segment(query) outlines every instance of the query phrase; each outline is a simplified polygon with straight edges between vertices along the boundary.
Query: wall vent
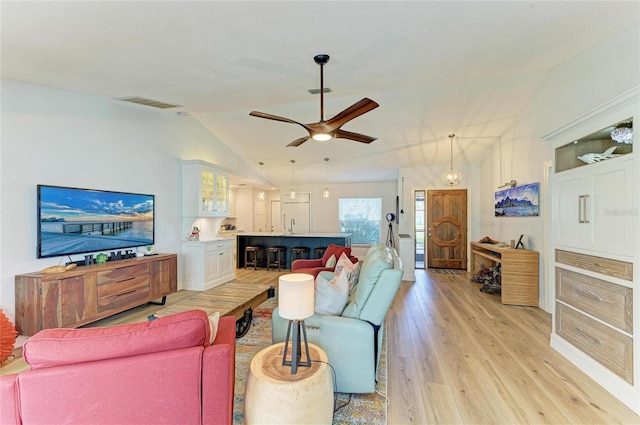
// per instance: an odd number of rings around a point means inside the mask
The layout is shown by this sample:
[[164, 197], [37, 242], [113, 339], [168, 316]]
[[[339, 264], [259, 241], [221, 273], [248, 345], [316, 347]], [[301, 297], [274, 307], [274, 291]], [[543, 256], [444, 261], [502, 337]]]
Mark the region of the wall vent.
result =
[[123, 101], [152, 107], [162, 109], [166, 109], [170, 108], [181, 107], [182, 105], [168, 103], [136, 96], [117, 98], [115, 99]]

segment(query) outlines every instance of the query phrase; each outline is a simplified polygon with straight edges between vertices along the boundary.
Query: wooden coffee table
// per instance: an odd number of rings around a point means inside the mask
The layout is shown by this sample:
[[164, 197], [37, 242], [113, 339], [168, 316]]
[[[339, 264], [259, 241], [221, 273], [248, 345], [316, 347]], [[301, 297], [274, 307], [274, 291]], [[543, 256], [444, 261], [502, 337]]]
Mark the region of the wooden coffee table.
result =
[[206, 291], [201, 292], [187, 299], [158, 311], [152, 316], [157, 318], [184, 311], [198, 309], [205, 311], [209, 315], [219, 311], [220, 316], [235, 316], [237, 321], [236, 326], [236, 337], [242, 337], [248, 332], [252, 317], [253, 309], [275, 295], [275, 289], [273, 286], [233, 281], [225, 283]]
[[312, 362], [310, 367], [299, 367], [296, 374], [291, 374], [291, 366], [282, 366], [282, 354], [284, 343], [278, 343], [262, 350], [252, 359], [247, 379], [245, 390], [244, 418], [246, 424], [332, 424], [334, 402], [333, 381], [326, 354], [321, 348], [313, 344], [309, 344], [310, 355]]

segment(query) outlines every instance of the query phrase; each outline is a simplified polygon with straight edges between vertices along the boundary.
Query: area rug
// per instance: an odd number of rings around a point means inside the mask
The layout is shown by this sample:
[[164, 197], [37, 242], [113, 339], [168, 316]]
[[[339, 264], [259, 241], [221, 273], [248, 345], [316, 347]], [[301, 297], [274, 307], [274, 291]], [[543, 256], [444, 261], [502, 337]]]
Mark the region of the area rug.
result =
[[454, 269], [447, 269], [429, 268], [428, 271], [437, 274], [461, 275], [463, 275], [467, 273], [467, 271], [466, 270]]
[[[271, 298], [254, 310], [252, 324], [247, 334], [243, 337], [236, 340], [236, 376], [234, 400], [234, 414], [233, 421], [234, 425], [244, 425], [244, 399], [245, 385], [251, 360], [259, 351], [271, 345], [271, 315], [273, 310], [277, 305], [277, 298]], [[367, 394], [348, 394], [338, 393], [336, 404], [337, 410], [334, 415], [333, 425], [361, 424], [366, 425], [385, 425], [387, 421], [387, 398], [381, 394], [386, 394], [386, 342], [384, 337], [378, 375], [377, 393]]]

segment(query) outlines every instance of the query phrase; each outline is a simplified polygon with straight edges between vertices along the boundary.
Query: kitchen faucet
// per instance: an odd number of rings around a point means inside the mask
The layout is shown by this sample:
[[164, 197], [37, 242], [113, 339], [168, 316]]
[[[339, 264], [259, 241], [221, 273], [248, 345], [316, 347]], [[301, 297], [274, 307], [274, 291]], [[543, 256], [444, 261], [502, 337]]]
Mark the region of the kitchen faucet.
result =
[[291, 218], [289, 231], [292, 235], [294, 232], [294, 227], [293, 227], [295, 224], [295, 218]]

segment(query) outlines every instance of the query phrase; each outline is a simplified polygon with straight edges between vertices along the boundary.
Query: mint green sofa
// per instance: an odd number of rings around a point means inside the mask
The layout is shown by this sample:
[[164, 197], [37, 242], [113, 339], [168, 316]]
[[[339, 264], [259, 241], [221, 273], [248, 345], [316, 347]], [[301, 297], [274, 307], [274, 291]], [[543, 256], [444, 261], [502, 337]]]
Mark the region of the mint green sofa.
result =
[[[401, 262], [395, 250], [378, 243], [370, 248], [360, 266], [359, 278], [352, 288], [347, 305], [340, 316], [316, 314], [304, 320], [308, 341], [320, 347], [326, 352], [329, 362], [335, 370], [337, 393], [371, 393], [375, 391], [378, 364], [382, 346], [385, 316], [397, 292], [403, 273]], [[276, 307], [272, 316], [272, 335], [273, 343], [284, 342], [286, 335], [288, 321], [280, 317]], [[330, 280], [334, 273], [324, 271], [320, 273]]]

